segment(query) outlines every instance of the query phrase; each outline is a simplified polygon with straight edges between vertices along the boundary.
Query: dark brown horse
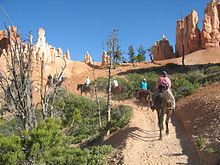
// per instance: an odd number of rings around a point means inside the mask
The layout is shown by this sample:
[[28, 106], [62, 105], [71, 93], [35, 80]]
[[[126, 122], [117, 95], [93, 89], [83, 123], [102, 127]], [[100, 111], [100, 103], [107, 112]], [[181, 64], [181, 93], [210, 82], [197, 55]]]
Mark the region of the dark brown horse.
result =
[[87, 93], [89, 93], [92, 99], [93, 95], [93, 90], [91, 86], [89, 86], [91, 85], [87, 86], [84, 84], [77, 84], [77, 90], [80, 90], [82, 96], [83, 91], [87, 97]]
[[152, 93], [148, 90], [141, 90], [138, 92], [139, 94], [138, 93], [139, 97], [139, 105], [138, 105], [139, 107], [141, 103], [142, 108], [140, 109], [143, 109], [144, 103], [146, 103], [148, 108], [149, 109], [151, 105], [152, 101]]
[[157, 95], [154, 100], [154, 109], [152, 110], [156, 109], [158, 118], [158, 124], [160, 131], [159, 139], [162, 140], [162, 132], [164, 128], [163, 124], [164, 120], [164, 116], [166, 113], [166, 134], [169, 134], [169, 121], [171, 117], [173, 109], [171, 108], [171, 104], [170, 100], [167, 100], [165, 96], [166, 93], [162, 92], [158, 94]]

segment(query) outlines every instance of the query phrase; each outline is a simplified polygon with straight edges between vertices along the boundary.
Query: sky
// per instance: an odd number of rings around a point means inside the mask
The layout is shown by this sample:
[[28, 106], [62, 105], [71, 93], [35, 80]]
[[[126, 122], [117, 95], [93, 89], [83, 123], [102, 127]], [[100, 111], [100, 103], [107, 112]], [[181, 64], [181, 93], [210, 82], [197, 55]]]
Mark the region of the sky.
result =
[[[87, 50], [95, 61], [101, 61], [103, 49], [102, 43], [108, 40], [109, 36], [113, 29], [118, 29], [118, 37], [120, 40], [121, 50], [123, 51], [125, 58], [127, 58], [128, 46], [133, 45], [136, 50], [142, 44], [146, 49], [151, 47], [155, 41], [160, 40], [164, 34], [174, 48], [175, 46], [175, 41], [176, 21], [181, 18], [189, 14], [193, 9], [197, 11], [199, 16], [199, 28], [202, 29], [202, 20], [204, 16], [204, 9], [209, 0], [0, 0], [0, 4], [10, 17], [14, 25], [18, 27], [19, 31], [22, 35], [24, 40], [26, 36], [31, 30], [35, 43], [37, 39], [37, 32], [40, 27], [44, 28], [46, 32], [46, 40], [51, 45], [62, 48], [64, 53], [68, 48], [71, 56], [71, 60], [78, 61], [82, 61]], [[5, 29], [4, 24], [10, 24], [6, 16], [2, 10], [0, 10], [0, 29]], [[148, 61], [149, 59], [148, 54], [146, 56]]]

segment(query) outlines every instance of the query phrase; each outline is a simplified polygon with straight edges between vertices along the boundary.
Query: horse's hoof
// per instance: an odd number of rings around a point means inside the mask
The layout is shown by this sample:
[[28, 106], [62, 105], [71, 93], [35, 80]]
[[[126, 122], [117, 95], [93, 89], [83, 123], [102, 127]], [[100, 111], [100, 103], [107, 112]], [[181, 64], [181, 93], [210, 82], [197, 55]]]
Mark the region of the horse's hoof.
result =
[[166, 131], [167, 136], [169, 133], [169, 131]]
[[159, 137], [159, 140], [162, 140], [162, 137]]

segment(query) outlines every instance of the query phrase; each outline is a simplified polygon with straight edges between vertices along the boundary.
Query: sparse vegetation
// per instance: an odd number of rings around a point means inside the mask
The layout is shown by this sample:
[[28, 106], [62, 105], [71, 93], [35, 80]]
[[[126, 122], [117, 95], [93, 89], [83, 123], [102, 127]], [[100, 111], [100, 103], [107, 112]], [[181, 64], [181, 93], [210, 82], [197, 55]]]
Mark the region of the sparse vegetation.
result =
[[204, 150], [209, 154], [214, 154], [219, 152], [218, 149], [211, 147], [209, 147]]
[[200, 136], [196, 141], [196, 145], [201, 151], [205, 146], [205, 141], [204, 137]]

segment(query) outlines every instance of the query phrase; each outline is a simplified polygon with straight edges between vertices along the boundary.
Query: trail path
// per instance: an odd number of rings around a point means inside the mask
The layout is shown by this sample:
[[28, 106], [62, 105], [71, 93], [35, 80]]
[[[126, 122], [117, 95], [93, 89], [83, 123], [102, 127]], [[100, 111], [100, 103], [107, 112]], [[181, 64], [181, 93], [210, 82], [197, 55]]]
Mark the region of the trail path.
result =
[[145, 107], [143, 110], [137, 107], [133, 100], [126, 100], [123, 104], [129, 105], [129, 106], [133, 107], [134, 111], [133, 116], [128, 126], [117, 134], [112, 137], [112, 141], [110, 140], [112, 144], [116, 143], [119, 144], [122, 139], [124, 142], [124, 146], [122, 152], [125, 164], [132, 165], [161, 165], [168, 164], [172, 165], [177, 164], [199, 164], [196, 158], [196, 154], [191, 151], [193, 151], [186, 137], [180, 128], [177, 121], [176, 121], [174, 115], [172, 119], [172, 123], [169, 124], [170, 128], [170, 135], [164, 135], [162, 141], [158, 140], [159, 138], [159, 129], [157, 125], [157, 116], [156, 112], [153, 112]]

